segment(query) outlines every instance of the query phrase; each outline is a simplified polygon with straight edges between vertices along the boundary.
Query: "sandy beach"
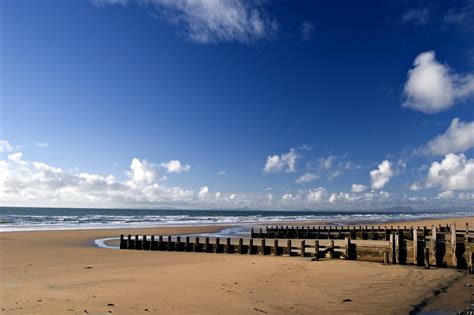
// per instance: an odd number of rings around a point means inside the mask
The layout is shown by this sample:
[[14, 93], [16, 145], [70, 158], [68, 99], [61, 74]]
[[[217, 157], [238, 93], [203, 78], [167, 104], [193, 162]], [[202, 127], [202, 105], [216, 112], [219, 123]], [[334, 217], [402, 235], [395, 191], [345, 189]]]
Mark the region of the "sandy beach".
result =
[[[463, 285], [472, 282], [472, 277], [455, 270], [433, 268], [429, 270], [415, 267], [398, 265], [388, 266], [376, 263], [337, 260], [313, 262], [304, 258], [192, 253], [129, 251], [97, 248], [93, 244], [93, 240], [125, 234], [178, 234], [200, 233], [218, 231], [220, 227], [195, 227], [136, 229], [47, 231], [29, 232], [8, 232], [0, 234], [0, 310], [6, 314], [227, 314], [315, 314], [319, 313], [406, 314], [424, 304], [424, 310], [443, 310], [462, 309], [468, 306], [474, 290]], [[400, 225], [424, 225], [453, 223], [453, 219], [402, 222]], [[457, 225], [474, 224], [474, 218], [456, 218]]]

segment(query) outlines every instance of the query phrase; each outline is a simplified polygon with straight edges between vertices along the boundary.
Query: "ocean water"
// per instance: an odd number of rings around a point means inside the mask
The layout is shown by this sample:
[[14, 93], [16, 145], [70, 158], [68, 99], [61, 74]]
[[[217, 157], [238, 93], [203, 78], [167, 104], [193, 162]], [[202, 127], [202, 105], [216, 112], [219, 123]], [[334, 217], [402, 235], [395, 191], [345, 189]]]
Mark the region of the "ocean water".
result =
[[455, 212], [415, 211], [390, 212], [386, 211], [263, 211], [241, 210], [147, 210], [125, 209], [87, 209], [65, 208], [27, 208], [1, 207], [0, 212], [0, 232], [11, 231], [38, 230], [49, 230], [105, 228], [171, 226], [202, 225], [238, 225], [242, 226], [267, 222], [318, 221], [326, 221], [337, 224], [356, 224], [362, 222], [380, 222], [398, 220], [411, 220], [423, 218], [440, 218], [450, 216], [466, 216], [474, 212], [460, 211]]

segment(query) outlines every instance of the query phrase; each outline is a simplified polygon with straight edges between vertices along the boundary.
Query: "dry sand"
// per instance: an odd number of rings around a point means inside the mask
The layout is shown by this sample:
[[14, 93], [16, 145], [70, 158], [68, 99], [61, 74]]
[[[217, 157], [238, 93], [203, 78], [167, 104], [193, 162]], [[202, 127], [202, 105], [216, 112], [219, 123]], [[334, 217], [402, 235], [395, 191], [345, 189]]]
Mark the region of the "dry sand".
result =
[[[301, 258], [195, 253], [153, 252], [102, 249], [92, 246], [93, 239], [116, 236], [121, 233], [158, 234], [195, 233], [209, 232], [220, 228], [216, 227], [193, 227], [189, 228], [163, 228], [135, 230], [91, 230], [0, 233], [0, 310], [7, 314], [175, 314], [324, 314], [337, 312], [372, 314], [405, 314], [424, 301], [428, 301], [428, 306], [437, 309], [465, 306], [474, 290], [461, 285], [473, 279], [454, 270], [440, 269], [427, 270], [409, 266], [386, 266], [376, 263], [336, 260], [314, 262]], [[436, 298], [436, 291], [443, 291], [454, 283], [452, 289]], [[443, 295], [450, 297], [448, 302], [444, 302]], [[427, 225], [439, 223], [430, 221]], [[474, 225], [473, 218], [468, 218]]]

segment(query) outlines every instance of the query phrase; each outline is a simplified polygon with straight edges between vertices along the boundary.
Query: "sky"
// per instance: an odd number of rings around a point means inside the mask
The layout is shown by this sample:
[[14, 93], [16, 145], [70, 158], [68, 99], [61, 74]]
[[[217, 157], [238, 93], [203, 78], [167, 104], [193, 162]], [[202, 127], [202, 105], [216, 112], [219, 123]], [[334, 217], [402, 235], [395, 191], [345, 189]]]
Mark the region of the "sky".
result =
[[388, 1], [130, 0], [3, 0], [0, 6], [0, 206], [238, 209], [242, 208], [284, 210], [307, 209], [377, 209], [400, 205], [423, 209], [472, 206], [474, 202], [474, 1]]

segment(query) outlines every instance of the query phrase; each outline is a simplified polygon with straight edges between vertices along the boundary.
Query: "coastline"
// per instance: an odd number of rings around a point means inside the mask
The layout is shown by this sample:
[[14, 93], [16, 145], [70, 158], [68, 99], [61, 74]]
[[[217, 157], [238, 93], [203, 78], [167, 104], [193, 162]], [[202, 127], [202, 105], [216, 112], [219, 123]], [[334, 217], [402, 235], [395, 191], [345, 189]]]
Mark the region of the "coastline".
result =
[[[1, 263], [0, 302], [6, 314], [49, 314], [53, 313], [90, 314], [109, 313], [120, 314], [141, 313], [145, 314], [234, 313], [256, 314], [271, 313], [335, 313], [342, 312], [375, 314], [385, 313], [404, 314], [414, 310], [440, 310], [465, 309], [474, 290], [463, 286], [463, 282], [472, 281], [472, 277], [456, 270], [438, 269], [425, 270], [421, 268], [397, 265], [390, 266], [374, 263], [335, 260], [314, 262], [301, 258], [211, 254], [197, 253], [116, 251], [91, 246], [94, 239], [120, 236], [120, 234], [187, 234], [210, 233], [220, 230], [223, 226], [192, 226], [188, 227], [163, 227], [139, 229], [122, 229], [10, 232], [0, 233], [0, 255]], [[468, 222], [472, 227], [474, 220], [473, 216], [465, 218], [411, 221], [402, 224], [424, 225]], [[447, 293], [437, 293], [441, 289]]]

